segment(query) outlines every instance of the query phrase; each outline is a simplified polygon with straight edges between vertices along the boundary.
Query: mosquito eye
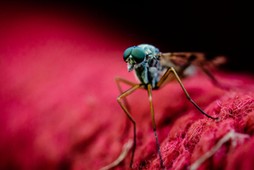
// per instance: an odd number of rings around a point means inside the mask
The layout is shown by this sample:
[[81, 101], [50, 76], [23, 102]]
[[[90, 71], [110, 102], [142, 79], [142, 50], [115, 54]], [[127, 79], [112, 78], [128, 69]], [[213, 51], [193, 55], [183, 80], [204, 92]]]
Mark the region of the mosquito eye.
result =
[[140, 47], [136, 47], [132, 50], [131, 54], [134, 60], [138, 63], [142, 62], [144, 59], [146, 55], [145, 51], [141, 48]]
[[130, 47], [128, 48], [124, 51], [123, 56], [124, 61], [126, 61], [131, 54], [131, 53], [134, 48], [135, 47]]

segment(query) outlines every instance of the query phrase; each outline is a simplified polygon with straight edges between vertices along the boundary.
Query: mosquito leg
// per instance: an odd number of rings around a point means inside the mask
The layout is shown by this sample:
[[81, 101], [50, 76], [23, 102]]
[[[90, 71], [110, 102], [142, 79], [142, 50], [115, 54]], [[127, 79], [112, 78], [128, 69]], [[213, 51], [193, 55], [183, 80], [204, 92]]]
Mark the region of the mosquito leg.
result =
[[[132, 87], [133, 86], [137, 84], [135, 83], [134, 83], [128, 80], [124, 79], [120, 77], [116, 77], [115, 79], [118, 89], [121, 95], [123, 92], [123, 90], [120, 84], [121, 83], [123, 83]], [[124, 103], [127, 109], [130, 110], [130, 108], [126, 98], [123, 98]]]
[[163, 76], [162, 75], [161, 81], [158, 82], [157, 86], [159, 87], [167, 78], [170, 73], [170, 72], [174, 72], [173, 73], [179, 83], [187, 98], [200, 112], [209, 118], [216, 120], [218, 120], [218, 117], [213, 117], [204, 112], [192, 99], [185, 88], [180, 78], [177, 73], [173, 67], [170, 67]]
[[155, 119], [154, 109], [152, 99], [152, 89], [151, 84], [148, 84], [147, 87], [148, 94], [150, 107], [151, 114], [152, 120], [152, 124], [155, 137], [156, 141], [156, 145], [158, 153], [160, 160], [161, 169], [162, 168], [164, 168], [164, 166], [161, 153], [160, 148], [160, 146], [157, 133]]
[[221, 84], [213, 75], [208, 69], [203, 66], [201, 66], [201, 68], [204, 72], [211, 80], [214, 85], [222, 89], [227, 90], [228, 90], [228, 86], [227, 88], [226, 86]]
[[[128, 80], [124, 79], [120, 77], [116, 77], [115, 79], [118, 89], [121, 95], [123, 92], [123, 90], [121, 86], [121, 83], [128, 85], [132, 87], [136, 85], [136, 83], [134, 83]], [[121, 134], [123, 134], [121, 138], [122, 141], [123, 139], [125, 134], [128, 134], [129, 130], [129, 127], [130, 123], [129, 119], [126, 119], [126, 121], [123, 133]], [[123, 103], [128, 111], [130, 112], [130, 107], [126, 98], [124, 98], [126, 97], [122, 98]]]
[[144, 85], [140, 84], [137, 84], [135, 85], [120, 95], [117, 99], [117, 101], [125, 113], [128, 118], [129, 118], [133, 125], [133, 145], [131, 159], [130, 164], [130, 168], [132, 168], [136, 146], [136, 124], [135, 120], [134, 120], [126, 106], [125, 107], [123, 100], [121, 99], [123, 99], [134, 92], [136, 90], [142, 87]]
[[215, 120], [219, 119], [217, 117], [213, 117], [204, 112], [192, 99], [183, 85], [182, 81], [181, 80], [173, 67], [169, 69], [174, 73], [174, 74], [176, 78], [184, 92], [189, 101], [203, 114], [208, 117]]

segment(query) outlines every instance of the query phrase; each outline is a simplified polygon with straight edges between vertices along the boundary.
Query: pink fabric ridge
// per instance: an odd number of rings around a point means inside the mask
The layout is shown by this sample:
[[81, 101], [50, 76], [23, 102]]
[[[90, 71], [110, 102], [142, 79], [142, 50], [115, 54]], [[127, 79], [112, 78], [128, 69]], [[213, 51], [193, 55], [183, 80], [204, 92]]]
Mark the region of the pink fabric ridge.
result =
[[[179, 84], [167, 84], [171, 87], [166, 87], [168, 92], [173, 89], [169, 95], [177, 97], [182, 96], [177, 100], [178, 104], [174, 104], [175, 100], [163, 95], [155, 104], [158, 113], [163, 115], [157, 115], [157, 123], [159, 136], [161, 143], [161, 152], [166, 169], [188, 169], [199, 159], [217, 145], [222, 138], [232, 131], [243, 136], [230, 138], [219, 147], [216, 152], [206, 159], [203, 163], [198, 166], [198, 169], [252, 169], [254, 166], [252, 159], [253, 151], [253, 117], [254, 111], [252, 83], [253, 80], [246, 76], [229, 73], [226, 75], [218, 72], [217, 76], [231, 87], [229, 90], [222, 90], [217, 87], [210, 84], [204, 75], [199, 75], [195, 77], [188, 78], [183, 81], [190, 95], [203, 107], [206, 112], [213, 116], [219, 117], [219, 121], [215, 121], [204, 116], [190, 104], [183, 94], [174, 94], [180, 91], [174, 89]], [[160, 169], [159, 157], [156, 153], [155, 146], [155, 140], [151, 129], [143, 133], [143, 128], [139, 128], [140, 137], [137, 140], [143, 141], [137, 146], [135, 166], [138, 169]], [[166, 100], [168, 104], [167, 109], [162, 111], [160, 107], [165, 107], [162, 103]], [[128, 161], [121, 165], [127, 169]], [[151, 127], [151, 121], [147, 120], [146, 125]], [[141, 121], [142, 127], [145, 122]], [[148, 118], [151, 115], [147, 114]], [[201, 84], [195, 82], [202, 82]]]

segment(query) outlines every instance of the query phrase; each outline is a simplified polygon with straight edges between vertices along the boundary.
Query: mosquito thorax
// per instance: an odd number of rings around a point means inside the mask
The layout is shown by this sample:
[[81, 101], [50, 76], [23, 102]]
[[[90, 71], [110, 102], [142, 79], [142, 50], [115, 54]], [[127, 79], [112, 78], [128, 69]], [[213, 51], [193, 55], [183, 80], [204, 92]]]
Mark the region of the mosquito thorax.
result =
[[137, 46], [141, 48], [142, 48], [146, 54], [147, 55], [151, 57], [149, 58], [153, 57], [152, 58], [156, 56], [157, 57], [160, 52], [159, 53], [159, 49], [152, 45], [148, 44], [141, 44]]

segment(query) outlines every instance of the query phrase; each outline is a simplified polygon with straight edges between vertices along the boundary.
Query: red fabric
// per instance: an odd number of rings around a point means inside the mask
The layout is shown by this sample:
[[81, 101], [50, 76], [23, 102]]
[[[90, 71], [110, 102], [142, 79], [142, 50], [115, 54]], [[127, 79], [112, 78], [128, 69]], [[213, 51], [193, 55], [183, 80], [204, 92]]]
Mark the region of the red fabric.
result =
[[[101, 25], [97, 25], [88, 20], [73, 20], [64, 16], [51, 15], [23, 13], [20, 15], [15, 15], [1, 18], [0, 39], [0, 104], [1, 108], [0, 123], [0, 169], [98, 169], [110, 163], [118, 156], [125, 141], [132, 137], [131, 128], [129, 134], [123, 134], [126, 117], [115, 99], [119, 94], [114, 79], [116, 75], [135, 81], [133, 73], [127, 73], [126, 66], [122, 59], [122, 53], [125, 48], [136, 43], [130, 44], [127, 37], [123, 38], [118, 33], [105, 28], [101, 29]], [[210, 115], [221, 117], [219, 122], [204, 117], [186, 98], [178, 83], [174, 81], [161, 89], [153, 92], [153, 96], [157, 127], [163, 160], [167, 169], [185, 169], [213, 146], [224, 135], [231, 129], [252, 136], [254, 127], [253, 110], [253, 76], [230, 73], [215, 72], [215, 76], [221, 81], [229, 86], [230, 90], [226, 91], [215, 87], [206, 76], [202, 74], [184, 79], [183, 83], [193, 99], [199, 105]], [[147, 94], [144, 90], [139, 90], [128, 98], [132, 113], [137, 123], [137, 147], [133, 166], [143, 169], [157, 169], [159, 165], [159, 160], [156, 154], [155, 139], [153, 134]], [[213, 157], [201, 165], [202, 169], [253, 169], [254, 165], [252, 159], [254, 151], [253, 136], [243, 144], [239, 146], [229, 154], [229, 144], [224, 145]], [[130, 158], [130, 153], [126, 158], [116, 169], [128, 169]]]

